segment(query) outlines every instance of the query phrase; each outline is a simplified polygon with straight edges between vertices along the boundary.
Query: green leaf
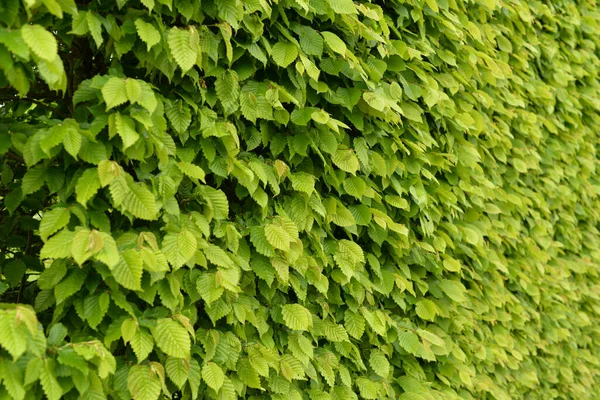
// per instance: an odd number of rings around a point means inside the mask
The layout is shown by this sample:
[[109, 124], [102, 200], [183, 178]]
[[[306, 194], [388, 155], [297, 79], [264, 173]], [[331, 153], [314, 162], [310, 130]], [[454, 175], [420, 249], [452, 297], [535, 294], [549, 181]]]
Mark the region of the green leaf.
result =
[[308, 55], [313, 55], [321, 58], [323, 51], [324, 42], [323, 38], [316, 30], [312, 28], [307, 26], [303, 26], [299, 31], [300, 40], [300, 44], [302, 51]]
[[65, 229], [61, 231], [52, 237], [45, 243], [40, 252], [40, 259], [53, 258], [66, 258], [71, 256], [71, 248], [73, 240], [75, 237], [75, 232], [69, 231]]
[[174, 27], [169, 30], [168, 37], [168, 44], [172, 55], [184, 74], [192, 68], [196, 63], [198, 52], [198, 47], [194, 42], [194, 35], [191, 29], [182, 29]]
[[421, 122], [422, 120], [422, 116], [421, 116], [423, 112], [421, 108], [415, 104], [408, 102], [404, 102], [401, 107], [402, 107], [403, 114], [410, 120], [416, 122]]
[[77, 202], [81, 204], [86, 208], [88, 202], [97, 192], [101, 186], [100, 181], [97, 170], [93, 168], [89, 168], [84, 171], [82, 175], [78, 178], [75, 190]]
[[83, 12], [74, 16], [72, 21], [71, 28], [72, 28], [70, 33], [76, 35], [81, 36], [85, 35], [89, 32], [89, 28], [87, 18], [87, 13]]
[[90, 326], [94, 329], [98, 326], [106, 314], [107, 313], [110, 301], [110, 295], [106, 292], [100, 294], [96, 294], [89, 296], [84, 299], [84, 303], [83, 308], [84, 312], [83, 314], [85, 318], [88, 322]]
[[26, 271], [27, 267], [23, 261], [19, 259], [14, 260], [5, 264], [3, 269], [3, 273], [6, 280], [11, 286], [18, 286]]
[[466, 301], [465, 293], [466, 295], [466, 289], [463, 284], [457, 281], [445, 279], [438, 283], [438, 285], [444, 292], [449, 297], [454, 301], [459, 303]]
[[23, 69], [19, 67], [14, 67], [16, 68], [10, 70], [5, 73], [6, 77], [10, 84], [18, 91], [19, 95], [24, 96], [29, 92], [30, 87], [30, 83]]
[[270, 287], [273, 282], [275, 277], [276, 271], [267, 258], [258, 255], [253, 257], [250, 265], [256, 276], [265, 281]]
[[238, 361], [237, 368], [237, 374], [240, 381], [245, 384], [249, 387], [254, 388], [261, 388], [260, 378], [258, 374], [251, 364], [247, 357], [243, 357]]
[[6, 30], [0, 31], [0, 43], [4, 44], [10, 52], [21, 58], [25, 60], [30, 60], [30, 53], [29, 48], [22, 36], [22, 32], [18, 30], [10, 30]]
[[0, 309], [0, 347], [5, 348], [15, 361], [25, 352], [27, 345], [27, 332], [24, 328], [24, 325], [17, 325], [17, 309]]
[[258, 99], [256, 93], [254, 93], [249, 85], [245, 85], [242, 89], [240, 95], [240, 110], [243, 116], [250, 121], [255, 122], [258, 115], [257, 111], [258, 103]]
[[28, 170], [25, 174], [22, 179], [22, 195], [25, 196], [29, 194], [33, 193], [42, 188], [46, 179], [47, 171], [45, 167], [40, 165]]
[[134, 400], [156, 400], [159, 398], [161, 391], [161, 381], [155, 370], [149, 365], [135, 365], [129, 369], [127, 380], [127, 387], [131, 395]]
[[[155, 5], [155, 1], [153, 0], [141, 0], [141, 3], [151, 11], [152, 11]], [[123, 1], [127, 1], [125, 0], [120, 0]]]
[[[90, 370], [84, 357], [78, 354], [71, 348], [66, 348], [64, 347], [58, 350], [58, 359], [59, 363], [66, 366], [73, 367], [80, 371], [85, 373]], [[64, 336], [61, 341], [66, 337], [66, 331]]]
[[251, 43], [247, 48], [248, 52], [256, 59], [266, 65], [268, 61], [266, 56], [264, 52], [259, 46], [257, 43]]
[[62, 207], [56, 207], [51, 210], [45, 213], [44, 214], [40, 223], [39, 230], [42, 240], [46, 241], [48, 238], [50, 236], [64, 227], [68, 224], [70, 217], [70, 213], [69, 209]]
[[427, 341], [436, 346], [445, 347], [445, 343], [443, 339], [433, 333], [423, 329], [418, 329], [417, 332], [419, 336], [420, 336]]
[[375, 373], [383, 378], [387, 378], [390, 372], [390, 365], [385, 355], [382, 351], [378, 350], [372, 350], [369, 359], [369, 364]]
[[349, 173], [354, 174], [358, 171], [360, 166], [359, 161], [356, 155], [353, 150], [349, 149], [338, 149], [332, 156], [332, 160], [335, 165], [342, 170]]
[[216, 3], [217, 7], [218, 13], [219, 18], [228, 23], [233, 27], [237, 28], [238, 22], [242, 19], [243, 15], [243, 10], [240, 3], [234, 0], [223, 0]]
[[308, 330], [308, 328], [312, 326], [312, 315], [309, 310], [298, 304], [289, 304], [282, 307], [282, 316], [285, 323], [287, 327], [293, 330]]
[[218, 395], [218, 399], [221, 400], [236, 400], [238, 397], [235, 387], [232, 381], [232, 380], [225, 376], [224, 380], [223, 385], [219, 391]]
[[134, 144], [140, 137], [136, 130], [135, 121], [131, 118], [129, 116], [123, 115], [117, 112], [115, 115], [115, 125], [117, 134], [120, 136], [123, 142], [123, 151]]
[[363, 316], [358, 313], [355, 313], [347, 309], [344, 316], [344, 325], [349, 335], [359, 340], [360, 340], [364, 332], [365, 326], [365, 320]]
[[196, 283], [197, 290], [203, 300], [208, 304], [212, 303], [220, 298], [224, 292], [224, 288], [221, 286], [217, 286], [215, 278], [215, 274], [203, 273], [198, 279]]
[[26, 394], [25, 390], [23, 386], [23, 374], [21, 368], [18, 367], [17, 364], [13, 363], [6, 359], [2, 359], [4, 360], [0, 360], [0, 376], [4, 376], [3, 383], [5, 388], [9, 395], [13, 399], [19, 400], [23, 400]]
[[408, 201], [400, 196], [387, 195], [385, 198], [385, 201], [392, 206], [397, 208], [407, 210], [407, 212], [410, 208]]
[[67, 133], [67, 129], [65, 129], [61, 126], [56, 125], [49, 129], [48, 134], [41, 138], [40, 142], [40, 146], [46, 155], [50, 156], [51, 149], [58, 145], [62, 143], [63, 140]]
[[158, 103], [155, 95], [153, 90], [151, 86], [145, 82], [141, 81], [137, 81], [140, 85], [141, 89], [141, 95], [136, 102], [146, 109], [149, 113], [153, 113], [157, 107]]
[[61, 386], [57, 380], [56, 375], [56, 366], [54, 360], [49, 358], [50, 359], [45, 359], [40, 370], [40, 382], [43, 390], [48, 400], [57, 400], [62, 397], [63, 393]]
[[125, 80], [117, 77], [112, 77], [104, 84], [101, 90], [104, 101], [106, 104], [106, 110], [110, 109], [123, 104], [128, 101], [126, 86]]
[[216, 265], [221, 267], [230, 268], [234, 267], [233, 261], [231, 259], [224, 250], [217, 246], [212, 244], [208, 244], [206, 248], [203, 251], [207, 259], [212, 263]]
[[215, 189], [209, 186], [202, 186], [198, 188], [198, 190], [208, 206], [212, 211], [215, 219], [227, 219], [229, 212], [229, 204], [226, 196], [221, 190]]
[[0, 154], [4, 154], [8, 152], [11, 146], [12, 145], [10, 136], [6, 133], [0, 133]]
[[281, 250], [285, 251], [289, 250], [291, 238], [288, 234], [285, 229], [280, 226], [273, 224], [267, 224], [264, 228], [265, 236], [268, 242], [274, 247]]
[[107, 233], [101, 232], [103, 245], [101, 250], [94, 254], [95, 259], [104, 263], [110, 268], [114, 268], [120, 260], [119, 251], [115, 242], [112, 236]]
[[284, 42], [279, 42], [274, 45], [272, 49], [271, 56], [274, 62], [281, 67], [285, 68], [289, 65], [294, 61], [295, 61], [298, 55], [298, 49], [295, 44]]
[[168, 355], [177, 358], [189, 358], [191, 345], [189, 334], [185, 328], [177, 322], [169, 318], [164, 318], [157, 320], [156, 326], [151, 331], [157, 346]]
[[326, 124], [328, 123], [330, 119], [330, 115], [328, 113], [321, 109], [320, 109], [312, 113], [311, 114], [311, 119], [316, 122], [320, 124]]
[[382, 336], [383, 336], [387, 333], [385, 320], [383, 317], [383, 313], [379, 310], [371, 310], [363, 307], [362, 310], [363, 315], [368, 324], [373, 330], [373, 331]]
[[330, 217], [333, 223], [339, 226], [346, 227], [350, 227], [356, 224], [356, 222], [351, 212], [340, 203], [338, 203], [335, 210], [335, 214], [329, 214]]
[[[320, 73], [321, 72], [313, 62], [302, 54], [300, 54], [300, 58], [303, 66], [308, 76], [312, 79], [316, 81], [320, 80], [319, 79]], [[319, 34], [319, 39], [322, 40], [322, 38]]]
[[189, 375], [188, 379], [189, 385], [191, 389], [192, 394], [192, 398], [196, 398], [198, 394], [198, 390], [200, 386], [201, 382], [201, 370], [199, 364], [193, 357], [189, 362]]
[[265, 234], [264, 227], [259, 226], [255, 226], [250, 228], [250, 241], [254, 246], [257, 252], [263, 255], [268, 256], [274, 256], [275, 254], [273, 247], [266, 239]]
[[210, 361], [203, 366], [202, 371], [202, 377], [208, 386], [217, 392], [223, 385], [225, 376], [221, 368], [214, 362]]
[[124, 342], [127, 343], [130, 341], [139, 329], [139, 324], [137, 320], [133, 318], [126, 318], [122, 323], [120, 329], [121, 335]]
[[334, 257], [338, 263], [347, 263], [351, 264], [355, 266], [359, 264], [364, 263], [365, 259], [363, 250], [358, 244], [349, 240], [343, 239], [338, 242], [338, 250]]
[[346, 330], [340, 325], [335, 324], [330, 321], [326, 320], [322, 325], [324, 336], [331, 342], [347, 342], [349, 339]]
[[360, 396], [365, 399], [378, 399], [377, 387], [374, 382], [366, 378], [362, 377], [358, 377], [355, 381], [356, 385], [359, 389]]
[[122, 200], [122, 208], [137, 218], [145, 220], [156, 220], [158, 212], [155, 196], [147, 188], [144, 184], [135, 182], [129, 181], [127, 187], [129, 190]]
[[139, 82], [135, 79], [128, 78], [125, 83], [127, 96], [129, 101], [132, 103], [138, 102], [142, 94], [142, 87]]
[[99, 49], [103, 42], [102, 31], [102, 24], [101, 20], [97, 17], [95, 13], [89, 10], [86, 13], [87, 24], [90, 32], [94, 40], [96, 45]]
[[184, 230], [178, 233], [169, 233], [164, 237], [162, 245], [162, 250], [169, 263], [170, 263], [175, 271], [180, 268], [185, 264], [193, 257], [197, 249], [197, 241], [194, 235], [189, 230]]
[[344, 189], [346, 193], [360, 200], [364, 196], [367, 187], [366, 183], [359, 177], [351, 177], [344, 180], [343, 185]]
[[331, 50], [345, 57], [347, 50], [346, 45], [343, 40], [339, 38], [340, 37], [335, 34], [331, 32], [325, 31], [320, 33], [323, 36], [325, 43]]
[[358, 12], [352, 0], [327, 0], [327, 2], [332, 9], [333, 9], [335, 13], [340, 14], [357, 14]]
[[190, 373], [190, 364], [187, 360], [178, 358], [171, 357], [167, 357], [165, 367], [167, 374], [173, 383], [179, 388], [183, 387], [187, 380]]
[[39, 379], [40, 371], [41, 370], [43, 361], [41, 357], [32, 357], [27, 364], [24, 382], [25, 386], [35, 382]]
[[41, 312], [46, 310], [56, 304], [56, 300], [54, 295], [54, 291], [51, 289], [46, 289], [40, 291], [36, 297], [34, 305], [35, 312]]
[[58, 44], [53, 34], [49, 32], [41, 26], [36, 24], [33, 25], [25, 24], [21, 28], [21, 34], [22, 38], [36, 56], [44, 60], [51, 62], [58, 56]]
[[421, 299], [416, 305], [415, 309], [418, 316], [422, 319], [430, 321], [433, 321], [438, 312], [436, 305], [431, 300], [425, 299]]
[[182, 161], [177, 163], [177, 165], [183, 174], [193, 179], [198, 179], [204, 182], [205, 178], [205, 174], [204, 170], [200, 167], [194, 164]]
[[74, 0], [57, 0], [57, 2], [60, 6], [63, 12], [73, 15], [73, 16], [78, 14], [77, 6]]
[[294, 190], [299, 191], [306, 193], [310, 195], [314, 191], [315, 187], [315, 180], [314, 176], [309, 174], [300, 172], [300, 173], [291, 174], [290, 179]]
[[83, 141], [80, 133], [77, 127], [72, 125], [68, 127], [68, 128], [62, 142], [65, 150], [74, 158], [77, 159], [78, 154], [81, 149]]
[[417, 335], [413, 332], [409, 331], [406, 331], [399, 334], [398, 338], [398, 342], [402, 348], [410, 354], [416, 354], [419, 346], [420, 342]]
[[101, 187], [105, 187], [110, 184], [118, 177], [123, 176], [123, 170], [116, 162], [107, 160], [103, 160], [99, 162], [97, 169], [98, 171], [99, 182], [100, 180]]
[[[132, 180], [128, 175], [120, 176], [124, 172], [121, 170], [118, 172], [119, 176], [111, 182], [109, 187], [110, 197], [111, 197], [113, 206], [119, 208], [123, 208], [123, 203], [126, 197], [130, 193], [129, 185]], [[101, 182], [104, 177], [100, 176]]]
[[12, 215], [22, 202], [23, 198], [22, 191], [20, 187], [18, 187], [7, 194], [4, 199], [4, 205], [9, 212], [10, 215]]
[[80, 229], [73, 239], [71, 250], [71, 255], [76, 262], [81, 265], [88, 259], [102, 249], [104, 244], [102, 233], [96, 230]]
[[160, 42], [161, 38], [160, 32], [155, 28], [153, 24], [145, 22], [143, 19], [139, 18], [135, 20], [135, 25], [137, 33], [141, 40], [145, 42], [147, 46], [148, 52], [152, 47]]
[[228, 109], [234, 107], [237, 103], [239, 97], [240, 91], [239, 81], [238, 74], [233, 70], [227, 70], [222, 73], [215, 82], [215, 87], [217, 95], [224, 107]]
[[167, 103], [165, 107], [165, 112], [169, 121], [175, 130], [180, 134], [186, 132], [191, 123], [192, 119], [190, 108], [181, 101], [176, 101], [178, 102]]
[[154, 347], [154, 341], [152, 336], [144, 329], [139, 329], [132, 337], [129, 342], [136, 356], [138, 363], [140, 363], [147, 358], [152, 351]]
[[426, 0], [426, 4], [436, 13], [440, 12], [439, 11], [439, 8], [436, 0]]
[[80, 269], [74, 269], [67, 277], [54, 287], [54, 295], [57, 304], [61, 304], [65, 300], [73, 295], [79, 291], [83, 285], [87, 273]]
[[459, 261], [453, 258], [449, 257], [448, 257], [444, 259], [443, 264], [445, 269], [452, 272], [458, 272], [462, 269], [461, 265]]
[[143, 262], [140, 254], [135, 250], [129, 249], [122, 252], [119, 262], [112, 268], [112, 274], [116, 281], [124, 287], [133, 290], [141, 290], [141, 280], [143, 272]]
[[66, 267], [66, 261], [63, 259], [57, 259], [48, 267], [41, 273], [37, 280], [37, 284], [39, 288], [44, 290], [48, 289], [52, 289], [63, 279], [67, 272]]

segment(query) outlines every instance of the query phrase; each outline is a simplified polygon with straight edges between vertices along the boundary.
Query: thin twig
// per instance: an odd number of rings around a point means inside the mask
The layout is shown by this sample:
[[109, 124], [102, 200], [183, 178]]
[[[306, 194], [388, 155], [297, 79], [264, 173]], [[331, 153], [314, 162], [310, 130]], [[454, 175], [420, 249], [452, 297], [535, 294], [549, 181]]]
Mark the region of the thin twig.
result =
[[24, 159], [19, 155], [11, 151], [10, 151], [6, 153], [5, 156], [20, 163], [24, 163]]

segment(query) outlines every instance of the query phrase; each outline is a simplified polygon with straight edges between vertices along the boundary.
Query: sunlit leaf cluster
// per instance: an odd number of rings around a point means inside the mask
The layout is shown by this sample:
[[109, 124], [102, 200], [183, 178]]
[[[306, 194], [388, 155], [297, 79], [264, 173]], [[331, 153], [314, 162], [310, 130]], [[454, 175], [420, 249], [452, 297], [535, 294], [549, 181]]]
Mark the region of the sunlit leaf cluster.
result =
[[595, 0], [385, 0], [3, 0], [0, 13], [0, 399], [290, 399], [294, 400], [595, 399], [600, 385], [600, 198], [598, 146], [600, 142], [600, 13]]

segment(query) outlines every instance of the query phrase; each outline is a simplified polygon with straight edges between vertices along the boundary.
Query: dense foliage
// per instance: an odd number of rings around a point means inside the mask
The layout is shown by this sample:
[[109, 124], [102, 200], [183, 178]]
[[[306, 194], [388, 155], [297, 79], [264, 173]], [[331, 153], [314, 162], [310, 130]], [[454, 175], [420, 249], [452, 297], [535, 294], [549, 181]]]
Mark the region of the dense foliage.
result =
[[65, 399], [254, 398], [330, 400], [355, 399], [594, 399], [600, 384], [600, 264], [598, 147], [600, 136], [600, 15], [595, 0], [391, 0], [378, 2], [339, 0], [2, 0], [0, 7], [0, 253], [0, 399]]

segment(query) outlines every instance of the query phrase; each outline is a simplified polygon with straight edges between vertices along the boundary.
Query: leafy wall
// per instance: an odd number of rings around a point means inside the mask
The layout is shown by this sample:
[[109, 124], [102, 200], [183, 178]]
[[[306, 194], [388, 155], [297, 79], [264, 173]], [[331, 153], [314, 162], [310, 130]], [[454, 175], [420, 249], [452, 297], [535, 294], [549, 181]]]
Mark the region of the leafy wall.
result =
[[0, 144], [1, 161], [0, 264], [0, 399], [155, 399], [174, 394], [175, 398], [370, 399], [590, 399], [598, 397], [600, 328], [598, 159], [600, 94], [599, 75], [600, 15], [595, 1], [393, 0], [372, 2], [344, 0], [23, 0], [3, 0], [0, 6]]

